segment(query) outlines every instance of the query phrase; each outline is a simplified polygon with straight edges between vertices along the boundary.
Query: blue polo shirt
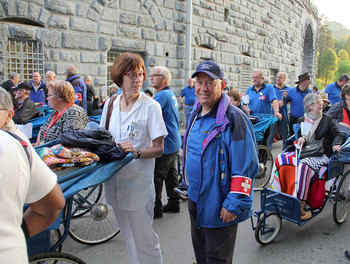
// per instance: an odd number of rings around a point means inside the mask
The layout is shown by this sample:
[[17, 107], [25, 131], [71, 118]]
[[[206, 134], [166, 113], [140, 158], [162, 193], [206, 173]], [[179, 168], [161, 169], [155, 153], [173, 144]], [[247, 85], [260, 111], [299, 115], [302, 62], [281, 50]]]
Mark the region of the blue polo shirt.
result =
[[286, 97], [286, 101], [289, 102], [291, 102], [290, 111], [292, 116], [298, 118], [304, 115], [304, 107], [303, 100], [306, 95], [313, 92], [312, 91], [312, 90], [308, 88], [303, 92], [300, 90], [298, 86], [297, 87], [291, 88], [288, 92], [288, 96]]
[[185, 97], [184, 103], [187, 105], [193, 105], [195, 102], [197, 98], [195, 94], [195, 87], [191, 87], [187, 86], [183, 88], [181, 92], [181, 97]]
[[[276, 96], [278, 101], [282, 101], [284, 100], [283, 98], [283, 94], [285, 91], [289, 91], [291, 88], [287, 86], [285, 86], [281, 89], [279, 89], [275, 84], [273, 87], [275, 91]], [[287, 112], [286, 104], [283, 105], [283, 106], [279, 108], [279, 112], [283, 115], [285, 115], [289, 112]]]
[[188, 182], [188, 195], [190, 199], [196, 203], [198, 202], [197, 199], [199, 196], [199, 191], [201, 184], [201, 169], [206, 169], [201, 167], [201, 155], [205, 141], [207, 138], [210, 132], [214, 127], [216, 123], [216, 116], [217, 104], [209, 113], [203, 116], [203, 117], [199, 114], [188, 136], [187, 141], [186, 169], [186, 173]]
[[164, 154], [171, 154], [176, 152], [180, 149], [181, 145], [181, 138], [179, 130], [178, 111], [178, 103], [175, 95], [168, 85], [157, 93], [154, 98], [160, 105], [162, 109], [162, 113], [163, 117], [167, 130], [168, 134], [164, 140]]
[[325, 92], [326, 93], [328, 94], [328, 99], [332, 104], [333, 105], [339, 102], [341, 102], [341, 98], [340, 95], [341, 91], [341, 87], [339, 86], [337, 82], [335, 82], [330, 84], [326, 87]]
[[269, 84], [264, 83], [261, 88], [257, 91], [254, 86], [249, 87], [246, 92], [249, 96], [249, 104], [248, 104], [250, 111], [251, 109], [251, 114], [261, 113], [262, 114], [271, 114], [273, 113], [272, 109], [271, 104], [273, 100], [277, 99], [273, 86]]

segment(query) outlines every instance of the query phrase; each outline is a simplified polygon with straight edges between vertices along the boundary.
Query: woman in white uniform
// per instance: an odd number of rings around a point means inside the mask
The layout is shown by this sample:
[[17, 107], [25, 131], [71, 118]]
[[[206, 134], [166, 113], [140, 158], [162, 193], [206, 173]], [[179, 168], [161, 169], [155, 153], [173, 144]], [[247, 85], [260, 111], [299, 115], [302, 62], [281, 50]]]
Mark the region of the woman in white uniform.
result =
[[[102, 115], [100, 126], [108, 128], [115, 140], [124, 152], [133, 154], [134, 159], [120, 170], [115, 176], [105, 183], [106, 196], [107, 200], [113, 207], [121, 232], [126, 240], [129, 252], [130, 262], [134, 264], [155, 264], [162, 263], [162, 259], [158, 236], [152, 228], [155, 193], [153, 179], [155, 158], [162, 156], [164, 145], [164, 138], [167, 134], [160, 106], [157, 102], [140, 92], [142, 85], [146, 77], [144, 62], [138, 54], [124, 53], [116, 58], [111, 70], [112, 79], [122, 89], [122, 94], [115, 98], [111, 97], [105, 104]], [[110, 119], [106, 121], [108, 108], [112, 109]], [[109, 107], [111, 99], [113, 104]]]

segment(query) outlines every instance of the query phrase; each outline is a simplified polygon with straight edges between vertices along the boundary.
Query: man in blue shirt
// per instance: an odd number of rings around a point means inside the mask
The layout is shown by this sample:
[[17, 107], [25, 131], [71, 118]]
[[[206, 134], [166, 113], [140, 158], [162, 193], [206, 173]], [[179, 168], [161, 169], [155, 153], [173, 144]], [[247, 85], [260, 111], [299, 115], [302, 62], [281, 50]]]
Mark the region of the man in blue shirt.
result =
[[46, 86], [42, 79], [41, 74], [38, 72], [34, 72], [32, 76], [33, 80], [29, 83], [32, 87], [33, 88], [30, 92], [30, 99], [32, 99], [34, 103], [40, 103], [45, 104], [46, 102], [47, 93]]
[[[246, 92], [246, 95], [249, 95], [249, 103], [248, 105], [250, 112], [249, 114], [273, 114], [281, 120], [282, 116], [279, 112], [279, 106], [278, 102], [273, 86], [269, 84], [264, 83], [264, 74], [260, 71], [255, 71], [253, 74], [253, 86], [249, 87]], [[270, 128], [268, 128], [264, 134], [264, 138], [262, 144], [266, 146], [268, 137], [270, 132]], [[271, 106], [272, 103], [272, 108]], [[273, 113], [272, 111], [273, 108]]]
[[280, 134], [284, 143], [287, 138], [288, 134], [288, 112], [286, 104], [284, 102], [283, 97], [283, 93], [287, 91], [289, 91], [290, 87], [289, 87], [284, 84], [286, 79], [286, 76], [284, 72], [279, 72], [276, 76], [276, 83], [273, 87], [275, 91], [279, 106], [279, 111], [282, 116], [281, 120], [277, 121], [277, 123], [271, 125], [270, 132], [267, 142], [267, 146], [270, 150], [271, 149], [273, 142], [274, 138], [278, 128]]
[[[151, 85], [158, 91], [154, 98], [160, 105], [162, 109], [163, 118], [167, 129], [168, 134], [164, 141], [164, 151], [162, 156], [156, 159], [155, 163], [154, 180], [156, 195], [154, 214], [154, 218], [159, 218], [163, 216], [163, 212], [171, 212], [178, 213], [180, 210], [179, 195], [174, 190], [174, 188], [179, 186], [176, 160], [178, 152], [181, 146], [181, 138], [179, 130], [178, 109], [178, 103], [175, 95], [169, 86], [171, 78], [171, 75], [169, 71], [166, 67], [158, 66], [153, 69], [151, 76], [150, 74]], [[166, 190], [168, 198], [168, 202], [166, 206], [163, 207], [161, 200], [164, 180], [165, 182]]]
[[309, 93], [312, 93], [312, 90], [309, 88], [311, 83], [311, 78], [308, 73], [309, 72], [307, 72], [298, 76], [298, 81], [296, 82], [297, 86], [293, 88], [291, 88], [288, 92], [284, 92], [283, 96], [284, 98], [285, 96], [287, 104], [289, 102], [291, 103], [290, 108], [290, 118], [289, 129], [290, 135], [294, 134], [293, 128], [293, 124], [295, 124], [298, 122], [298, 118], [303, 116], [304, 114], [304, 107], [303, 100], [305, 96]]
[[[187, 86], [182, 89], [180, 99], [183, 105], [183, 107], [185, 111], [186, 120], [185, 127], [187, 127], [189, 117], [191, 112], [193, 108], [193, 106], [197, 98], [195, 94], [194, 82], [192, 78], [188, 78], [188, 81], [187, 79], [188, 86]], [[185, 96], [185, 100], [184, 98]]]
[[339, 102], [341, 102], [341, 96], [340, 98], [341, 89], [344, 85], [348, 83], [350, 78], [348, 74], [344, 73], [342, 74], [341, 74], [338, 80], [338, 81], [335, 82], [330, 84], [326, 87], [325, 92], [326, 93], [328, 94], [328, 99], [331, 103], [333, 105]]

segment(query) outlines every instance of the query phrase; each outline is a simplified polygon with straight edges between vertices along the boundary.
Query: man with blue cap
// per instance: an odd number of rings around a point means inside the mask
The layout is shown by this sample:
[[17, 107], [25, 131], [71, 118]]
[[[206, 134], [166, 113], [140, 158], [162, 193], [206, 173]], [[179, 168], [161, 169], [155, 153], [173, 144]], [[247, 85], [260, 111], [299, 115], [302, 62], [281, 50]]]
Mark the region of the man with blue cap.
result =
[[184, 135], [183, 155], [183, 168], [184, 182], [188, 184], [188, 203], [191, 226], [191, 233], [193, 246], [197, 263], [211, 263], [220, 264], [232, 263], [238, 223], [247, 219], [252, 215], [253, 193], [253, 179], [258, 171], [258, 162], [257, 149], [252, 124], [244, 113], [239, 109], [230, 104], [230, 99], [223, 91], [226, 85], [224, 74], [219, 65], [212, 61], [204, 61], [198, 65], [192, 78], [196, 78], [195, 85], [195, 92], [198, 99], [191, 114], [187, 129]]

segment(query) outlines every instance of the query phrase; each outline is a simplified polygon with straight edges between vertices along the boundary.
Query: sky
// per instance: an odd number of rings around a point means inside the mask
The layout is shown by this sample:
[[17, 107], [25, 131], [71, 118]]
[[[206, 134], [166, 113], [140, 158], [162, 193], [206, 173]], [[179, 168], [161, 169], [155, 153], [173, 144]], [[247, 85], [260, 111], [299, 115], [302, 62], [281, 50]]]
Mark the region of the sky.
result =
[[314, 0], [312, 1], [317, 5], [319, 17], [323, 14], [327, 17], [329, 21], [334, 21], [338, 22], [342, 24], [349, 29], [350, 29], [350, 21], [349, 17], [350, 13], [350, 1], [348, 0]]

